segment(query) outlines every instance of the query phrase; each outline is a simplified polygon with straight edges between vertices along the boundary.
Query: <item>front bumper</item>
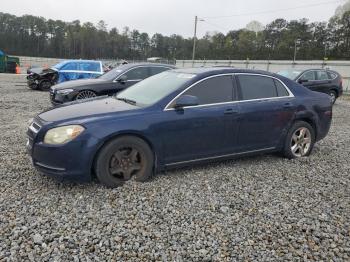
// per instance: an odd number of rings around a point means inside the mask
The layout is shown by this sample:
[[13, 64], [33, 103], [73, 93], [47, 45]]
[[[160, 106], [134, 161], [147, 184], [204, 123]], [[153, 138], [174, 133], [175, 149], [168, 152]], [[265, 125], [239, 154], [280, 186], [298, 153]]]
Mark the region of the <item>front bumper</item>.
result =
[[40, 172], [51, 177], [62, 180], [70, 180], [83, 182], [87, 181], [91, 181], [92, 177], [91, 169], [94, 155], [98, 144], [98, 140], [86, 134], [72, 141], [62, 145], [49, 145], [39, 141], [30, 129], [27, 132], [28, 138], [26, 148], [34, 167]]
[[56, 106], [56, 105], [60, 105], [64, 103], [73, 101], [78, 92], [74, 91], [68, 94], [60, 94], [53, 90], [50, 90], [50, 100], [52, 104]]

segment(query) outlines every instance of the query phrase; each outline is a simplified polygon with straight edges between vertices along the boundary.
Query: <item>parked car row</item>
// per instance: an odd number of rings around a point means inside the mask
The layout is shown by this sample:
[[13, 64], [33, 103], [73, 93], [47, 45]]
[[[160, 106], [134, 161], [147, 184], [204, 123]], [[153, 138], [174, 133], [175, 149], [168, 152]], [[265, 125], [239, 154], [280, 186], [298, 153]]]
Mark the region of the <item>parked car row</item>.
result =
[[301, 84], [309, 89], [313, 91], [321, 92], [330, 95], [333, 105], [337, 98], [343, 94], [343, 82], [342, 78], [339, 73], [331, 70], [321, 69], [312, 69], [304, 70], [290, 69], [288, 70], [284, 70], [277, 73], [281, 75], [289, 78]]
[[106, 73], [94, 79], [86, 79], [66, 82], [55, 85], [50, 90], [50, 94], [51, 102], [55, 105], [76, 100], [91, 98], [97, 96], [112, 95], [153, 75], [175, 68], [173, 65], [142, 63], [138, 64], [125, 64], [113, 69]]
[[[311, 152], [315, 143], [326, 136], [330, 128], [332, 116], [332, 104], [329, 95], [311, 91], [298, 83], [298, 78], [289, 79], [283, 76], [262, 71], [225, 68], [172, 69], [169, 65], [140, 64], [119, 67], [93, 80], [78, 80], [57, 85], [51, 89], [51, 98], [54, 103], [62, 103], [77, 99], [85, 98], [81, 92], [89, 90], [95, 93], [87, 95], [88, 99], [67, 103], [39, 114], [34, 119], [28, 129], [27, 149], [33, 164], [40, 171], [53, 177], [89, 180], [95, 176], [108, 187], [117, 187], [132, 178], [138, 181], [145, 181], [158, 171], [170, 168], [241, 156], [271, 152], [281, 152], [286, 158], [307, 157]], [[110, 94], [108, 89], [119, 94], [107, 97], [92, 97], [99, 95]], [[332, 77], [332, 72], [325, 71]]]

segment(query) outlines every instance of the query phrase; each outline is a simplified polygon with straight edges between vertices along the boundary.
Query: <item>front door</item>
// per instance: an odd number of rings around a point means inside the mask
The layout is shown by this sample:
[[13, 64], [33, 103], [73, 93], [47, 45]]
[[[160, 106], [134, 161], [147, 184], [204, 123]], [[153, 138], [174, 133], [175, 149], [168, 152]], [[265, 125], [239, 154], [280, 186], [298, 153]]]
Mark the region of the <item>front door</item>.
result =
[[[127, 88], [147, 78], [150, 76], [149, 68], [148, 67], [140, 66], [131, 69], [120, 76], [115, 80], [115, 85], [116, 91], [120, 92], [119, 91]], [[118, 79], [122, 76], [126, 76], [126, 80], [124, 81], [120, 81], [120, 79]]]
[[210, 78], [196, 84], [182, 94], [185, 95], [190, 95], [198, 97], [200, 105], [188, 107], [181, 109], [175, 109], [171, 106], [164, 111], [164, 118], [169, 120], [161, 125], [162, 132], [163, 156], [166, 164], [190, 161], [206, 158], [221, 156], [235, 152], [236, 133], [237, 129], [238, 111], [238, 105], [233, 100], [235, 96], [234, 94], [232, 75], [225, 75]]

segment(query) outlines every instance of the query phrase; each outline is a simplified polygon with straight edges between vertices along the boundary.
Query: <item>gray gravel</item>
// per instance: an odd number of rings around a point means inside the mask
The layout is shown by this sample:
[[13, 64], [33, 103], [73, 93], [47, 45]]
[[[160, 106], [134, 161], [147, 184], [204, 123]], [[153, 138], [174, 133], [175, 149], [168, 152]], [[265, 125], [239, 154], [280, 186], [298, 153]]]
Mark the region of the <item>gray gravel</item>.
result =
[[334, 122], [328, 137], [316, 145], [314, 152], [310, 157], [297, 160], [287, 160], [274, 155], [258, 156], [187, 169], [181, 169], [157, 175], [150, 183], [129, 182], [123, 187], [111, 190], [96, 183], [83, 184], [61, 183], [41, 175], [32, 168], [25, 151], [27, 121], [36, 113], [50, 106], [47, 93], [28, 90], [23, 83], [24, 77], [0, 75], [0, 139], [0, 261], [19, 261], [23, 260], [38, 261], [94, 261], [117, 260], [147, 261], [151, 260], [176, 261], [230, 261], [234, 260], [255, 261], [297, 260], [350, 261], [350, 100], [339, 100], [334, 109]]

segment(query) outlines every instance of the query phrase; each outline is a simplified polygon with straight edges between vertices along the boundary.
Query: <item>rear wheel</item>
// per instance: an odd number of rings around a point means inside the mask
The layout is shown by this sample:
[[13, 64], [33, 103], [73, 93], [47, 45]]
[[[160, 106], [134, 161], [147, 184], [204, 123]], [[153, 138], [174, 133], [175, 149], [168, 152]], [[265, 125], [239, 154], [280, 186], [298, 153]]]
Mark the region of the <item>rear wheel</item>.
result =
[[335, 91], [331, 90], [329, 93], [329, 96], [331, 97], [331, 101], [333, 105], [336, 101], [337, 97], [337, 93]]
[[284, 156], [290, 159], [302, 157], [310, 155], [314, 145], [315, 141], [315, 132], [311, 125], [303, 121], [299, 121], [294, 123], [292, 127], [287, 134], [283, 152]]
[[40, 81], [39, 88], [40, 90], [45, 91], [49, 90], [52, 85], [50, 81], [46, 80], [45, 80], [41, 82]]
[[85, 99], [89, 98], [96, 97], [96, 93], [90, 90], [82, 90], [84, 91], [80, 91], [77, 95], [75, 99], [78, 100]]
[[124, 136], [115, 139], [105, 145], [98, 154], [95, 165], [95, 170], [98, 180], [106, 186], [111, 188], [121, 186], [124, 182], [133, 178], [134, 180], [143, 182], [147, 180], [151, 177], [153, 170], [154, 156], [152, 151], [148, 145], [140, 138], [132, 136]]

